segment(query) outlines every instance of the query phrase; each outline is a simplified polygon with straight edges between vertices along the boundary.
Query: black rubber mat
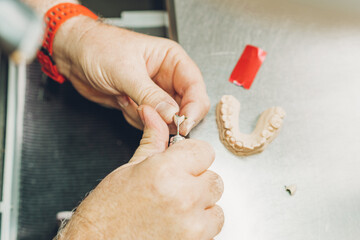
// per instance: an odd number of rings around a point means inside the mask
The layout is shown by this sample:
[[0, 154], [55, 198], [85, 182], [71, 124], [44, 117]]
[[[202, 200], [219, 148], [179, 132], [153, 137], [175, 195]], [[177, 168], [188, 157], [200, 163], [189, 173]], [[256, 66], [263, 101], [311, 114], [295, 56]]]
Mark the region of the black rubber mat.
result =
[[139, 143], [142, 133], [128, 125], [119, 111], [104, 108], [85, 99], [74, 90], [69, 82], [61, 85], [49, 80], [43, 81], [39, 64], [35, 62], [28, 67], [26, 98], [24, 122], [23, 145], [20, 180], [20, 200], [18, 226], [18, 240], [50, 240], [57, 232], [56, 213], [60, 211], [71, 210], [78, 205], [85, 195], [98, 184], [100, 180], [113, 170], [129, 160]]

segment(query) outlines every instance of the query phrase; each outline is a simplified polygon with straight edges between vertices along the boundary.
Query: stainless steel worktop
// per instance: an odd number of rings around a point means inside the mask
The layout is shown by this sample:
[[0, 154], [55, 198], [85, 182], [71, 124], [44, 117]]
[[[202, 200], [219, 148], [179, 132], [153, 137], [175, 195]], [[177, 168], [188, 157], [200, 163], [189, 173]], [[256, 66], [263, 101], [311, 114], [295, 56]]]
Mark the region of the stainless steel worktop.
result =
[[[225, 184], [225, 191], [222, 199], [219, 203], [225, 211], [225, 225], [222, 232], [216, 239], [278, 240], [345, 239], [358, 239], [360, 234], [360, 21], [354, 15], [359, 15], [356, 9], [351, 13], [335, 5], [326, 9], [320, 5], [298, 5], [302, 1], [264, 0], [175, 0], [175, 9], [178, 40], [199, 66], [205, 79], [212, 106], [208, 116], [192, 133], [191, 137], [210, 141], [216, 150], [217, 158], [212, 168], [223, 177]], [[223, 94], [232, 94], [241, 102], [240, 127], [244, 132], [251, 132], [260, 113], [271, 106], [280, 105], [288, 112], [283, 127], [278, 137], [263, 153], [245, 158], [234, 156], [219, 141], [218, 132], [215, 120], [215, 107]], [[251, 44], [261, 47], [269, 53], [250, 91], [237, 87], [226, 81], [246, 44]], [[296, 184], [299, 190], [291, 197], [284, 189], [284, 185]]]

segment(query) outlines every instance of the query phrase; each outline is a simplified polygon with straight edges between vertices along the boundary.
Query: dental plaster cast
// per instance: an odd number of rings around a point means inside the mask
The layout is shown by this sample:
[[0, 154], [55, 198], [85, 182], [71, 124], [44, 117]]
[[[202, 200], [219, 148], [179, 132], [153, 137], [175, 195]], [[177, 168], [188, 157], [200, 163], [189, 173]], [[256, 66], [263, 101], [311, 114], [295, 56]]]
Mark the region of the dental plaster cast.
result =
[[262, 113], [257, 123], [254, 131], [250, 134], [240, 133], [238, 125], [239, 121], [238, 121], [240, 110], [240, 102], [234, 97], [230, 95], [224, 95], [217, 106], [216, 113], [216, 117], [220, 139], [225, 146], [233, 153], [239, 156], [246, 156], [262, 152], [266, 147], [278, 134], [283, 122], [285, 115], [285, 111], [280, 107], [271, 107]]

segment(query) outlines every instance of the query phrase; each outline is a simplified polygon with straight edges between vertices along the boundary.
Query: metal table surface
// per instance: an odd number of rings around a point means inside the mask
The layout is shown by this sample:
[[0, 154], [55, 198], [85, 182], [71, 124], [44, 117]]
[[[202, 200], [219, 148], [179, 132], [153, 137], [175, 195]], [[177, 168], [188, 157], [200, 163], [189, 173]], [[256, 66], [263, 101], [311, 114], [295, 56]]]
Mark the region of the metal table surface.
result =
[[[174, 0], [178, 40], [201, 69], [206, 83], [212, 106], [210, 112], [202, 123], [192, 131], [191, 137], [211, 142], [218, 157], [211, 168], [221, 175], [225, 184], [225, 192], [219, 203], [225, 211], [225, 224], [222, 232], [216, 239], [278, 240], [345, 239], [359, 239], [360, 233], [360, 38], [359, 19], [352, 15], [359, 15], [357, 11], [351, 13], [334, 5], [327, 10], [320, 5], [300, 5], [298, 1], [232, 0]], [[232, 94], [241, 102], [240, 127], [244, 132], [251, 132], [260, 113], [271, 106], [282, 106], [287, 112], [283, 127], [279, 135], [263, 153], [245, 158], [235, 156], [224, 147], [219, 139], [215, 118], [215, 107], [223, 94]], [[251, 89], [247, 90], [235, 86], [227, 81], [234, 66], [246, 44], [252, 44], [260, 47], [267, 51], [268, 55]], [[291, 197], [284, 189], [284, 185], [296, 184], [298, 189], [295, 195]]]

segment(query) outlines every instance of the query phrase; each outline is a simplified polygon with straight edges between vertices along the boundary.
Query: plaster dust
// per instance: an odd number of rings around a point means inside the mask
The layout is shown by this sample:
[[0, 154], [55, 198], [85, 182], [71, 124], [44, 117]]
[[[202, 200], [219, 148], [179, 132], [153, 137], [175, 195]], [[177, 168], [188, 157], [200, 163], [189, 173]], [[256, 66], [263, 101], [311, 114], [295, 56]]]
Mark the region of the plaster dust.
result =
[[292, 197], [296, 192], [297, 190], [297, 186], [294, 184], [286, 186], [285, 185], [285, 189]]

